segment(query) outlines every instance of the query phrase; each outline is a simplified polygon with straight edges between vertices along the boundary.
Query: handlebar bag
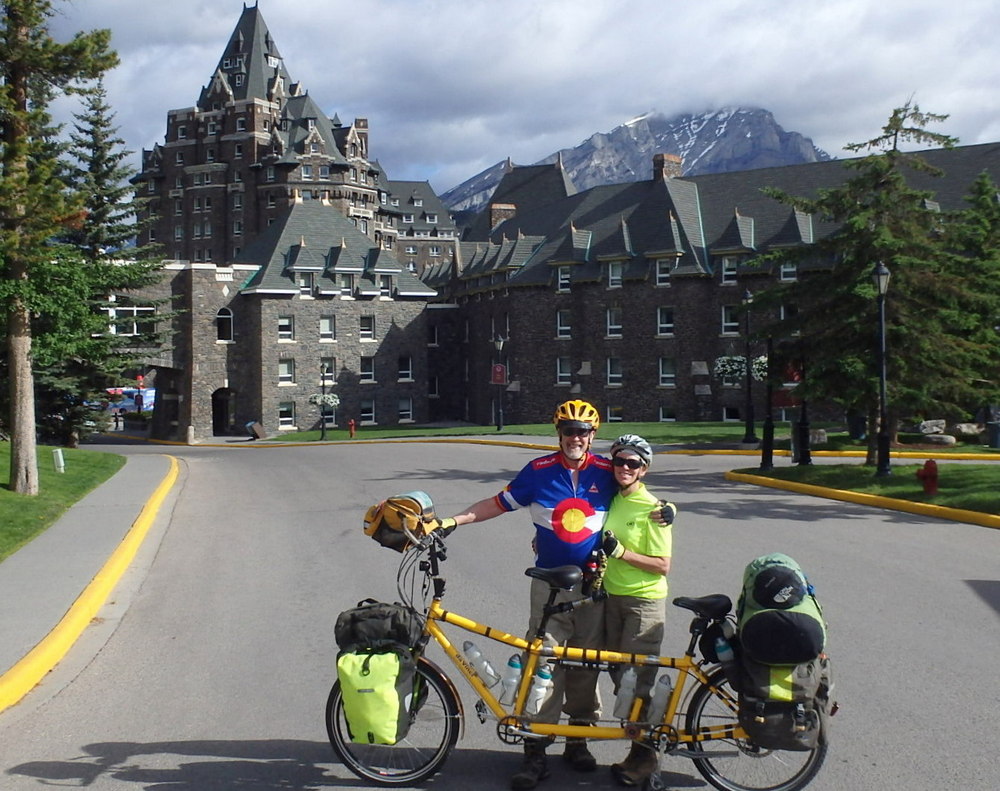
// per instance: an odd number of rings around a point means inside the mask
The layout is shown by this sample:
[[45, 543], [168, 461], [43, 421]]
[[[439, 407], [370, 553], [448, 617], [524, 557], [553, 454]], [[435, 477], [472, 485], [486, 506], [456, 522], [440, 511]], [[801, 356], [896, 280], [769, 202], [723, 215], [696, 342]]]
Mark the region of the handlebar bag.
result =
[[420, 522], [435, 518], [433, 502], [428, 494], [422, 491], [414, 491], [392, 497], [369, 508], [364, 518], [364, 533], [383, 546], [403, 553], [410, 545], [410, 541], [403, 528], [415, 532]]

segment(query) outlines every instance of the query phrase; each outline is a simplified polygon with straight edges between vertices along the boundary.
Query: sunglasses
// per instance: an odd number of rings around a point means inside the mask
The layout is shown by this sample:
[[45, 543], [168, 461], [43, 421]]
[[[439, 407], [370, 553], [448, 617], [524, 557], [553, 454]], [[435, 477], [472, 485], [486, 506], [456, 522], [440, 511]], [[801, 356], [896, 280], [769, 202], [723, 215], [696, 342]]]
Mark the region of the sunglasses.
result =
[[612, 461], [613, 465], [617, 467], [626, 467], [632, 470], [636, 470], [643, 466], [643, 462], [639, 458], [617, 456]]
[[592, 429], [588, 429], [576, 427], [568, 427], [560, 429], [561, 435], [567, 437], [580, 437], [585, 436], [591, 433]]

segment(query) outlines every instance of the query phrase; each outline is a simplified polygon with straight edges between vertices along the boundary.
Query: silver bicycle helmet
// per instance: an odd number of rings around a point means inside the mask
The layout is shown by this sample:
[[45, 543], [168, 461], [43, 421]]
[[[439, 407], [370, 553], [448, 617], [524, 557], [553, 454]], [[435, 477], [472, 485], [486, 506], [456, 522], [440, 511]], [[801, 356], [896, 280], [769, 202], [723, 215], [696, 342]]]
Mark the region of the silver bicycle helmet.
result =
[[638, 435], [630, 434], [619, 436], [613, 443], [611, 449], [611, 457], [624, 450], [628, 450], [637, 454], [647, 467], [650, 465], [652, 458], [652, 450], [648, 442]]

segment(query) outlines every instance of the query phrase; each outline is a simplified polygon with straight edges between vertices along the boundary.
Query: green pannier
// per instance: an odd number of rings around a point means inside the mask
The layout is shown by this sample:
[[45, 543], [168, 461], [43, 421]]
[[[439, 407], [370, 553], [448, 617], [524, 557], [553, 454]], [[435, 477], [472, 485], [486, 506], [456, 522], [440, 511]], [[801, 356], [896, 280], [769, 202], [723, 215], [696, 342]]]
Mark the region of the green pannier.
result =
[[759, 747], [770, 750], [808, 751], [815, 748], [827, 726], [831, 703], [830, 696], [833, 687], [831, 663], [824, 654], [807, 662], [789, 666], [766, 665], [743, 658], [738, 718], [749, 738]]
[[413, 609], [399, 604], [382, 603], [369, 599], [339, 615], [335, 627], [335, 637], [341, 650], [337, 658], [337, 670], [348, 727], [352, 741], [361, 743], [396, 744], [406, 736], [418, 702], [413, 698], [417, 679], [415, 653], [420, 643], [423, 627], [420, 617]]
[[345, 716], [352, 742], [394, 745], [405, 737], [410, 725], [410, 708], [413, 696], [415, 676], [415, 662], [408, 648], [341, 652], [337, 660], [337, 670], [341, 688]]
[[759, 557], [749, 563], [744, 571], [743, 588], [736, 608], [737, 628], [740, 645], [744, 655], [763, 664], [790, 665], [806, 662], [816, 658], [825, 647], [826, 630], [821, 608], [805, 575], [797, 562], [785, 554], [775, 553]]

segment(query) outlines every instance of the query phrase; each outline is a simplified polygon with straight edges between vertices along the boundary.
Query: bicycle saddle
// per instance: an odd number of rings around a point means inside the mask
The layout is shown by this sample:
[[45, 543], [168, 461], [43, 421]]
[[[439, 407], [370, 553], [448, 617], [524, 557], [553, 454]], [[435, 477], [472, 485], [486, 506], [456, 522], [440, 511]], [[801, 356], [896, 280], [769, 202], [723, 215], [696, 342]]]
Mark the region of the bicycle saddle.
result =
[[569, 590], [582, 579], [582, 570], [576, 565], [567, 565], [548, 569], [536, 567], [529, 568], [524, 572], [527, 576], [547, 582], [549, 586]]
[[729, 596], [722, 594], [711, 594], [701, 597], [678, 597], [673, 600], [674, 605], [683, 608], [688, 609], [703, 617], [715, 620], [723, 619], [732, 610], [732, 602]]

